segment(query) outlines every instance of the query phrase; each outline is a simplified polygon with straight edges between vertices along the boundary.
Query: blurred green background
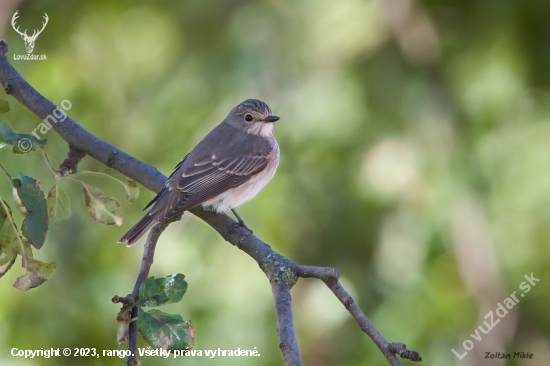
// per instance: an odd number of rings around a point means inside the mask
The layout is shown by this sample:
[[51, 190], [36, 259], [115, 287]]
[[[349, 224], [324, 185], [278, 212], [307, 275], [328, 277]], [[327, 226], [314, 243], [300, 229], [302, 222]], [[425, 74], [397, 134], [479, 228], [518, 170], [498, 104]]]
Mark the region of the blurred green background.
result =
[[[71, 100], [70, 116], [92, 133], [168, 175], [175, 164], [238, 103], [247, 98], [263, 99], [282, 120], [275, 125], [282, 161], [274, 180], [253, 200], [238, 210], [254, 233], [286, 257], [303, 264], [337, 267], [347, 288], [376, 327], [390, 341], [398, 341], [420, 351], [427, 365], [547, 365], [550, 358], [550, 123], [550, 2], [539, 0], [413, 0], [129, 1], [0, 1], [0, 35], [8, 41], [10, 61], [29, 83], [55, 103]], [[99, 187], [124, 203], [124, 226], [101, 226], [87, 215], [80, 186], [63, 181], [72, 199], [73, 217], [69, 223], [51, 227], [45, 245], [34, 257], [58, 265], [46, 284], [23, 293], [11, 286], [23, 272], [18, 263], [0, 282], [0, 365], [122, 365], [124, 361], [115, 357], [95, 359], [57, 358], [27, 360], [10, 356], [12, 347], [23, 349], [92, 347], [100, 350], [117, 349], [115, 318], [119, 308], [110, 297], [130, 293], [139, 264], [143, 242], [129, 249], [115, 241], [143, 215], [141, 209], [155, 194], [143, 189], [136, 203], [125, 202], [123, 189], [113, 181], [97, 179]], [[160, 240], [151, 274], [158, 277], [184, 272], [190, 287], [182, 302], [162, 309], [191, 320], [196, 330], [195, 349], [258, 349], [262, 357], [142, 359], [142, 365], [282, 365], [270, 286], [256, 263], [191, 214], [170, 227]], [[300, 280], [292, 292], [298, 341], [304, 365], [387, 365], [383, 356], [321, 281]], [[459, 362], [450, 349], [464, 352], [462, 344], [485, 319], [530, 273], [541, 280], [514, 309]], [[14, 175], [20, 172], [40, 180], [47, 191], [54, 181], [40, 154], [12, 155], [7, 148], [0, 150], [0, 161]], [[44, 11], [49, 15], [49, 24], [37, 39], [34, 54], [47, 54], [47, 61], [13, 61], [13, 54], [25, 54], [24, 43], [9, 23], [17, 9], [21, 29], [39, 28]], [[13, 110], [4, 116], [17, 132], [28, 133], [41, 121], [4, 93]], [[57, 167], [66, 156], [67, 145], [51, 129], [46, 150]], [[484, 361], [485, 352], [533, 352], [533, 360]], [[11, 201], [10, 183], [0, 176], [0, 195]], [[80, 168], [102, 166], [87, 157]]]

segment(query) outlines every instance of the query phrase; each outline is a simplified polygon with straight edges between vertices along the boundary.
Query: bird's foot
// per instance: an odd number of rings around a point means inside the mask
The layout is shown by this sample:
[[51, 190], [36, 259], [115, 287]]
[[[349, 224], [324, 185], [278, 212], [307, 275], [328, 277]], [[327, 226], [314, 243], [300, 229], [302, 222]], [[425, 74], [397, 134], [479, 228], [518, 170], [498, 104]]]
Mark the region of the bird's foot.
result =
[[252, 235], [253, 233], [253, 231], [249, 228], [246, 226], [244, 222], [233, 208], [231, 208], [231, 210], [234, 214], [238, 221], [238, 223], [234, 223], [237, 225], [244, 228], [250, 232]]
[[233, 225], [240, 227], [241, 227], [247, 230], [252, 234], [253, 234], [253, 231], [244, 224], [244, 222], [240, 221], [242, 222], [237, 222]]

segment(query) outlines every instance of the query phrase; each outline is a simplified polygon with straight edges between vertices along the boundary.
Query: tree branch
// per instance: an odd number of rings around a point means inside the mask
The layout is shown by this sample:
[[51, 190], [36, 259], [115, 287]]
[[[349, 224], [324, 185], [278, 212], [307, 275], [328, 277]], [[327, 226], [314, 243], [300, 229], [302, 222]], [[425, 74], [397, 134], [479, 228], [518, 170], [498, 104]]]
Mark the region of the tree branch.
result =
[[[298, 265], [274, 251], [265, 243], [240, 226], [225, 214], [220, 214], [199, 208], [195, 208], [190, 211], [210, 225], [227, 241], [251, 256], [265, 273], [271, 283], [277, 317], [280, 345], [286, 365], [299, 366], [301, 362], [296, 339], [292, 314], [290, 290], [299, 277], [313, 277], [323, 280], [348, 310], [365, 333], [374, 341], [392, 366], [401, 365], [395, 354], [411, 359], [415, 352], [407, 351], [402, 343], [388, 343], [361, 311], [355, 302], [338, 282], [338, 271], [331, 268], [311, 267]], [[65, 121], [52, 124], [53, 129], [72, 147], [117, 170], [156, 193], [162, 189], [166, 180], [165, 176], [156, 169], [138, 160], [91, 134], [69, 117]], [[0, 38], [0, 81], [5, 90], [42, 120], [52, 113], [56, 106], [30, 86], [17, 72], [6, 58], [7, 46], [4, 40]], [[142, 280], [146, 278], [153, 258], [154, 248], [152, 237], [156, 237], [154, 244], [160, 234], [158, 228], [152, 230], [147, 241], [140, 271], [132, 294], [139, 295], [139, 286]], [[135, 336], [129, 342], [129, 349], [135, 350], [137, 346], [133, 344]], [[130, 333], [136, 327], [135, 322], [130, 322]], [[415, 361], [422, 360], [419, 355]]]
[[362, 330], [369, 336], [382, 352], [392, 366], [402, 365], [395, 355], [398, 354], [403, 358], [416, 362], [422, 361], [421, 356], [415, 351], [408, 351], [405, 344], [401, 343], [388, 343], [364, 314], [351, 296], [347, 292], [339, 282], [339, 273], [337, 269], [324, 267], [316, 267], [300, 265], [296, 265], [296, 272], [299, 277], [305, 278], [310, 277], [319, 279], [323, 281], [351, 314]]
[[301, 366], [301, 362], [298, 348], [295, 333], [291, 301], [290, 286], [283, 282], [272, 282], [271, 285], [275, 305], [278, 328], [278, 332], [280, 340], [279, 346], [283, 354], [285, 365], [290, 366]]

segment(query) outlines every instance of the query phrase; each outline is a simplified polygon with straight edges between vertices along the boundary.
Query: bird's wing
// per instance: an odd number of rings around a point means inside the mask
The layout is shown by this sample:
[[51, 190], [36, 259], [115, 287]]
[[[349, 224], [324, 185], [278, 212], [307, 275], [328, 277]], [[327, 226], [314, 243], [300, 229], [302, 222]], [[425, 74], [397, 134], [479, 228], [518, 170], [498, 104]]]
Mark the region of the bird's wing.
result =
[[260, 172], [267, 166], [273, 147], [267, 142], [255, 139], [248, 141], [239, 141], [226, 149], [221, 150], [201, 156], [193, 156], [192, 152], [189, 158], [182, 162], [179, 168], [175, 170], [167, 183], [166, 188], [160, 195], [149, 214], [154, 215], [160, 214], [166, 219], [197, 206], [206, 201], [230, 189], [241, 185]]
[[165, 184], [161, 191], [145, 206], [143, 210], [147, 209], [155, 203], [166, 190], [168, 187], [168, 185], [175, 173], [182, 165], [185, 161], [189, 155], [188, 153], [174, 168], [172, 172], [165, 183]]

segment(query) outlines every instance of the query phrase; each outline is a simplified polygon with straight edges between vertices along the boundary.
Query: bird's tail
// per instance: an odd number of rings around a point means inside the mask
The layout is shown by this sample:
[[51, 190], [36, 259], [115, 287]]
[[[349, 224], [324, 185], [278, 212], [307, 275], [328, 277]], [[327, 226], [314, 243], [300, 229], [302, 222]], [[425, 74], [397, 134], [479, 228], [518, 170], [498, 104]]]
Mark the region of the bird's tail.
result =
[[125, 234], [117, 243], [122, 243], [128, 241], [127, 247], [129, 247], [136, 243], [146, 232], [158, 222], [156, 215], [150, 215], [148, 212], [144, 217]]

